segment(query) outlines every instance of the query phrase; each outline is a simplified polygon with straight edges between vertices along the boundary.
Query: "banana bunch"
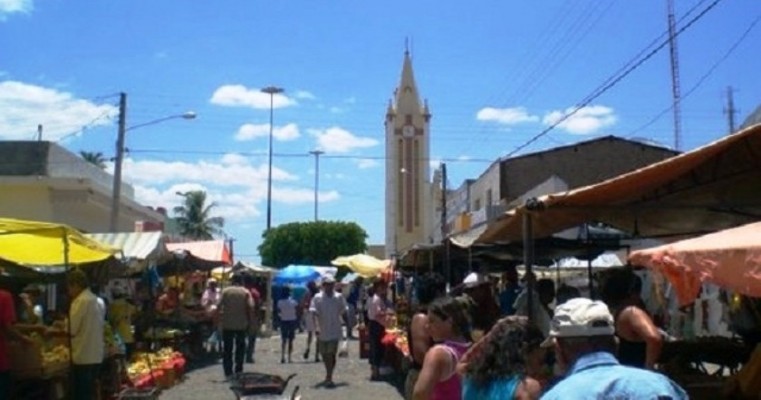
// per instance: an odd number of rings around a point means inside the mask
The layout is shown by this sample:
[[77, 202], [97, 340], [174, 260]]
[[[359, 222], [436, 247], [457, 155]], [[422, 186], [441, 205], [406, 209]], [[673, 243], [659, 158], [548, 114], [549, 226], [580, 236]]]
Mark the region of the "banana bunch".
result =
[[69, 362], [70, 355], [70, 351], [66, 346], [62, 345], [57, 345], [50, 350], [42, 352], [43, 365], [66, 364]]

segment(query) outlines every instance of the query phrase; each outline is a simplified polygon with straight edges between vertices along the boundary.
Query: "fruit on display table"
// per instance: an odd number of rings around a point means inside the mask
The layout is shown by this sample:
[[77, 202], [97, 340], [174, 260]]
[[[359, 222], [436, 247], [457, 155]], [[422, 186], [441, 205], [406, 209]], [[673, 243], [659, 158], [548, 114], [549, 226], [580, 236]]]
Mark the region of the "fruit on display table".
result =
[[173, 377], [178, 377], [183, 374], [185, 365], [185, 359], [182, 353], [174, 351], [171, 347], [165, 347], [153, 353], [139, 353], [135, 355], [132, 362], [128, 365], [127, 369], [128, 377], [134, 382], [137, 387], [151, 383], [158, 380], [162, 380], [169, 375]]

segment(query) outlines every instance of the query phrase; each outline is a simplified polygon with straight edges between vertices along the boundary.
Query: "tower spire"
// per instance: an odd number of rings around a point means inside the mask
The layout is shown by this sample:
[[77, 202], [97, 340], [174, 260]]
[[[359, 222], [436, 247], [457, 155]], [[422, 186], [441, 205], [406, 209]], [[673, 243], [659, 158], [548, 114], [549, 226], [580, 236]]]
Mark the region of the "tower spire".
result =
[[399, 84], [395, 92], [395, 97], [394, 101], [396, 109], [420, 110], [422, 105], [416, 84], [410, 55], [408, 49], [405, 50], [402, 72]]

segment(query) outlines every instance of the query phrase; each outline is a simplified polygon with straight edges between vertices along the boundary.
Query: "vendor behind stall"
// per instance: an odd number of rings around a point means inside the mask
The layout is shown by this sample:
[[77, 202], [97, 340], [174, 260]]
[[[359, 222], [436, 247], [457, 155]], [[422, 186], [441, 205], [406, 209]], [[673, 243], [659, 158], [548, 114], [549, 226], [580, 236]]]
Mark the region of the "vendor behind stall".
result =
[[11, 383], [10, 370], [10, 364], [8, 350], [8, 343], [9, 339], [16, 339], [25, 344], [31, 344], [32, 340], [18, 332], [13, 326], [16, 321], [13, 298], [11, 294], [4, 290], [0, 289], [0, 399], [6, 399], [10, 398], [10, 387]]
[[125, 345], [125, 355], [129, 360], [135, 343], [132, 325], [133, 320], [137, 312], [137, 308], [127, 300], [125, 291], [121, 288], [114, 288], [112, 291], [113, 300], [109, 306], [108, 318], [110, 323]]
[[25, 287], [19, 297], [21, 300], [21, 310], [19, 318], [19, 323], [26, 324], [40, 325], [44, 323], [44, 310], [41, 301], [41, 297], [42, 291], [40, 287], [31, 283]]
[[160, 317], [168, 318], [174, 315], [178, 310], [180, 303], [180, 297], [179, 288], [172, 286], [167, 289], [159, 296], [156, 305], [156, 311]]

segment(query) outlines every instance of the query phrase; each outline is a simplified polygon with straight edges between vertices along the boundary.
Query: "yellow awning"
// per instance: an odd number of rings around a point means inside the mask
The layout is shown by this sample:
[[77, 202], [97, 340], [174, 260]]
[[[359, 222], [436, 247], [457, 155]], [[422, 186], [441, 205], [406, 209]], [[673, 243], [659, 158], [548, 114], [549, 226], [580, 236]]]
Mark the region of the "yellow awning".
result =
[[372, 256], [365, 254], [357, 254], [350, 256], [344, 256], [334, 259], [331, 263], [336, 266], [344, 266], [361, 276], [365, 278], [370, 278], [378, 276], [390, 267], [391, 261], [389, 260], [380, 260]]
[[78, 231], [68, 226], [59, 224], [34, 221], [0, 218], [0, 258], [17, 264], [34, 265], [62, 266], [67, 263], [78, 264], [102, 261], [119, 251], [86, 237]]

